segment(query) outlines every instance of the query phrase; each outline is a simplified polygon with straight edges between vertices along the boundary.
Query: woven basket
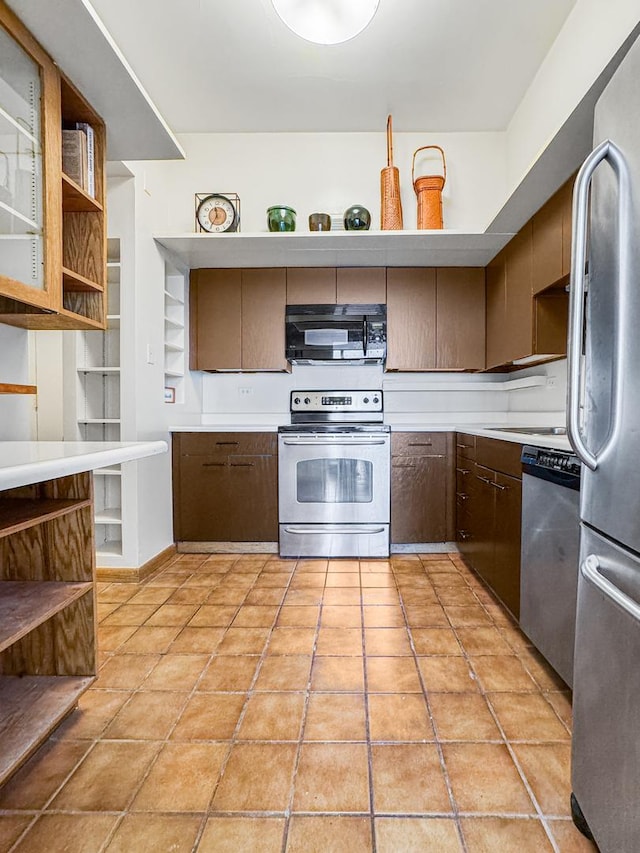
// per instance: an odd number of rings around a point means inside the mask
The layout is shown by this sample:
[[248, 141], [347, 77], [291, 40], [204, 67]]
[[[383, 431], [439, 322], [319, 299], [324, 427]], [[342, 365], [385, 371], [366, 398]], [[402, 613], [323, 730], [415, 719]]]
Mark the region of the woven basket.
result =
[[381, 230], [403, 230], [403, 218], [400, 191], [399, 170], [393, 166], [392, 127], [392, 118], [389, 114], [387, 121], [387, 167], [381, 170]]
[[[412, 164], [412, 182], [418, 199], [417, 218], [417, 228], [423, 230], [437, 230], [443, 228], [442, 202], [442, 191], [446, 181], [446, 162], [443, 149], [436, 145], [419, 147], [414, 153]], [[439, 151], [442, 157], [444, 175], [428, 175], [415, 178], [415, 159], [417, 153], [428, 149], [435, 149]]]

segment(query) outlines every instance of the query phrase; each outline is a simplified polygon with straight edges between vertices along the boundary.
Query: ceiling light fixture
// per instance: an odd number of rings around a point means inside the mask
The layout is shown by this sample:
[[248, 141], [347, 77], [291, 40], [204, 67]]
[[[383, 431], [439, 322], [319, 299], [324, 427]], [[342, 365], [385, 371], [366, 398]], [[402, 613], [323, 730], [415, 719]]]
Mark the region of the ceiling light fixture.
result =
[[352, 39], [366, 28], [373, 18], [378, 8], [380, 0], [271, 0], [278, 15], [288, 28], [303, 39], [320, 44], [337, 44]]

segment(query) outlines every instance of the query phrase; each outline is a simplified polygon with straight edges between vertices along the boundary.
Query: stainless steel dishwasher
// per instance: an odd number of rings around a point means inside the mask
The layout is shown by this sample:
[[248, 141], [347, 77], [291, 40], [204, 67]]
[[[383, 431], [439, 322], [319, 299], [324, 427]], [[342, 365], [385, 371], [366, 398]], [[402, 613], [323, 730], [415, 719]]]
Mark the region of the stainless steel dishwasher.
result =
[[576, 606], [579, 563], [579, 508], [580, 464], [574, 453], [530, 446], [524, 446], [521, 458], [523, 465], [522, 504], [521, 586], [520, 627], [567, 684], [572, 687]]

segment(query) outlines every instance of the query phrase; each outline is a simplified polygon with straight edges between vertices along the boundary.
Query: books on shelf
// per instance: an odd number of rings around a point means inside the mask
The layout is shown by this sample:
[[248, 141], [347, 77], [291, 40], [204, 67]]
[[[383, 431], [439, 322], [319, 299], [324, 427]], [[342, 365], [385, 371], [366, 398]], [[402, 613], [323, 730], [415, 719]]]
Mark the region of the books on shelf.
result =
[[62, 166], [64, 173], [95, 199], [96, 193], [95, 170], [95, 137], [93, 127], [87, 122], [76, 122], [72, 129], [62, 129]]

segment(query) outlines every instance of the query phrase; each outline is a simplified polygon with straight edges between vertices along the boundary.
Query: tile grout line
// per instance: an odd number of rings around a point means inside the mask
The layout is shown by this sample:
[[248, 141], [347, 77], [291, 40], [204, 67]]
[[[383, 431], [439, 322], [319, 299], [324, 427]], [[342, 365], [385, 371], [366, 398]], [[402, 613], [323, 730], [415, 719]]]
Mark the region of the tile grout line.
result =
[[[364, 603], [363, 601], [361, 568], [360, 561], [358, 561], [360, 588], [361, 632], [364, 700], [365, 720], [365, 733], [367, 749], [369, 792], [369, 800], [372, 853], [377, 853], [377, 833], [375, 819], [375, 808], [373, 762], [373, 750], [371, 738], [369, 695], [367, 656]], [[391, 563], [389, 559], [389, 566], [391, 571]]]
[[[288, 804], [285, 814], [285, 823], [282, 842], [281, 853], [286, 853], [288, 842], [295, 792], [297, 777], [303, 744], [311, 692], [311, 687], [317, 650], [317, 645], [322, 618], [322, 613], [324, 605], [324, 592], [327, 588], [328, 564], [327, 559], [327, 568], [322, 589], [316, 622], [314, 642], [311, 657], [311, 662], [305, 694], [302, 719], [300, 729], [289, 794]], [[292, 578], [297, 573], [298, 561], [296, 562]]]
[[[134, 792], [120, 818], [108, 834], [105, 844], [110, 844], [118, 829], [126, 816], [130, 811], [130, 807], [150, 775], [165, 747], [171, 742], [170, 738], [184, 712], [186, 707], [196, 692], [197, 686], [200, 682], [208, 668], [215, 651], [214, 649], [209, 656], [209, 661], [203, 668], [190, 691], [185, 691], [186, 696], [175, 718], [173, 723], [168, 730], [164, 738], [153, 742], [159, 743], [160, 745], [155, 755], [141, 779], [139, 785], [135, 787]], [[128, 706], [132, 700], [134, 696], [148, 691], [143, 691], [143, 686], [149, 678], [163, 658], [171, 653], [168, 651], [160, 655], [160, 659], [144, 677], [137, 687], [132, 692], [130, 697], [119, 710], [118, 714]], [[164, 603], [177, 591], [185, 588], [188, 581], [198, 573], [193, 571], [180, 585], [179, 584]], [[232, 571], [236, 561], [235, 559], [233, 563], [226, 572], [220, 573], [221, 579], [219, 583], [210, 591], [213, 592], [222, 581], [222, 578], [227, 576]], [[207, 814], [205, 809], [203, 820], [197, 835], [197, 844], [206, 824]], [[200, 604], [194, 614], [188, 619], [190, 621], [204, 604]], [[206, 558], [198, 564], [198, 568], [204, 565], [207, 561]], [[187, 625], [185, 623], [182, 627], [177, 636], [179, 636]], [[241, 602], [236, 608], [235, 616], [242, 605]], [[244, 598], [246, 599], [249, 590], [246, 590]], [[137, 627], [143, 627], [146, 623], [146, 619], [144, 624]], [[164, 570], [169, 570], [171, 564]], [[223, 636], [229, 626], [228, 625], [223, 634]], [[169, 691], [172, 692], [183, 692], [181, 691]], [[102, 850], [106, 849], [103, 844]], [[106, 731], [107, 725], [103, 731]]]
[[[196, 680], [190, 692], [185, 691], [186, 696], [175, 718], [173, 723], [168, 730], [164, 739], [157, 741], [160, 745], [155, 755], [141, 779], [140, 783], [135, 789], [121, 817], [114, 825], [109, 833], [101, 850], [105, 850], [109, 843], [110, 844], [119, 828], [123, 822], [137, 796], [150, 775], [166, 745], [170, 743], [170, 738], [184, 712], [186, 707], [196, 691], [196, 688], [210, 664], [210, 660], [214, 653], [213, 651], [209, 658], [209, 662], [204, 666], [199, 676]], [[168, 651], [160, 655], [160, 660], [146, 675], [132, 693], [131, 697], [124, 704], [120, 710], [119, 708], [118, 714], [128, 706], [132, 700], [134, 696], [149, 691], [144, 691], [142, 687], [164, 657], [171, 653]], [[194, 851], [205, 827], [207, 818], [206, 809], [196, 837], [197, 843], [194, 842]], [[186, 583], [196, 573], [194, 572], [179, 585], [174, 591], [185, 588]], [[225, 573], [221, 573], [222, 577], [226, 577], [233, 568], [234, 562]], [[203, 605], [201, 603], [189, 620], [189, 622]], [[177, 636], [179, 636], [187, 625], [183, 625]], [[198, 564], [198, 568], [206, 563], [206, 559]], [[174, 593], [167, 597], [170, 599]], [[180, 691], [171, 691], [174, 692], [182, 692]], [[238, 605], [238, 608], [243, 605]], [[143, 627], [146, 622], [140, 627]], [[107, 726], [103, 732], [106, 731]]]
[[[268, 656], [267, 650], [271, 641], [273, 632], [283, 608], [286, 596], [290, 589], [292, 580], [295, 574], [297, 563], [297, 559], [294, 563], [287, 585], [281, 588], [285, 591], [275, 615], [268, 636], [264, 644], [252, 679], [246, 691], [236, 691], [245, 693], [245, 699], [233, 732], [229, 740], [228, 748], [221, 764], [217, 779], [209, 799], [205, 815], [205, 825], [213, 810], [213, 801], [223, 778], [233, 749], [238, 743], [238, 735], [245, 717], [250, 700], [255, 694], [254, 687], [258, 679], [265, 660]], [[254, 590], [255, 582], [247, 591], [245, 598]], [[201, 841], [201, 835], [196, 840], [194, 851]], [[270, 561], [271, 557], [264, 562], [263, 567]], [[280, 812], [272, 813], [279, 816]]]
[[[462, 850], [467, 852], [467, 847], [460, 822], [458, 806], [453, 791], [441, 744], [437, 732], [428, 690], [418, 663], [418, 658], [404, 601], [400, 592], [400, 604], [408, 631], [409, 640], [414, 662], [417, 672], [434, 736], [435, 744], [441, 768], [451, 805], [454, 822]], [[433, 585], [421, 559], [420, 564], [425, 575], [429, 580], [431, 589], [437, 597], [437, 591]], [[394, 571], [394, 579], [397, 579]]]
[[[485, 688], [474, 667], [472, 658], [467, 652], [462, 643], [460, 643], [464, 657], [476, 680], [481, 694], [486, 702], [492, 717], [500, 733], [506, 748], [536, 811], [536, 817], [541, 823], [555, 853], [560, 853], [558, 846], [549, 828], [543, 811], [520, 764], [501, 724]], [[484, 608], [494, 627], [496, 626], [495, 620]], [[458, 640], [457, 630], [451, 621], [449, 621]], [[534, 683], [539, 686], [534, 678]]]

